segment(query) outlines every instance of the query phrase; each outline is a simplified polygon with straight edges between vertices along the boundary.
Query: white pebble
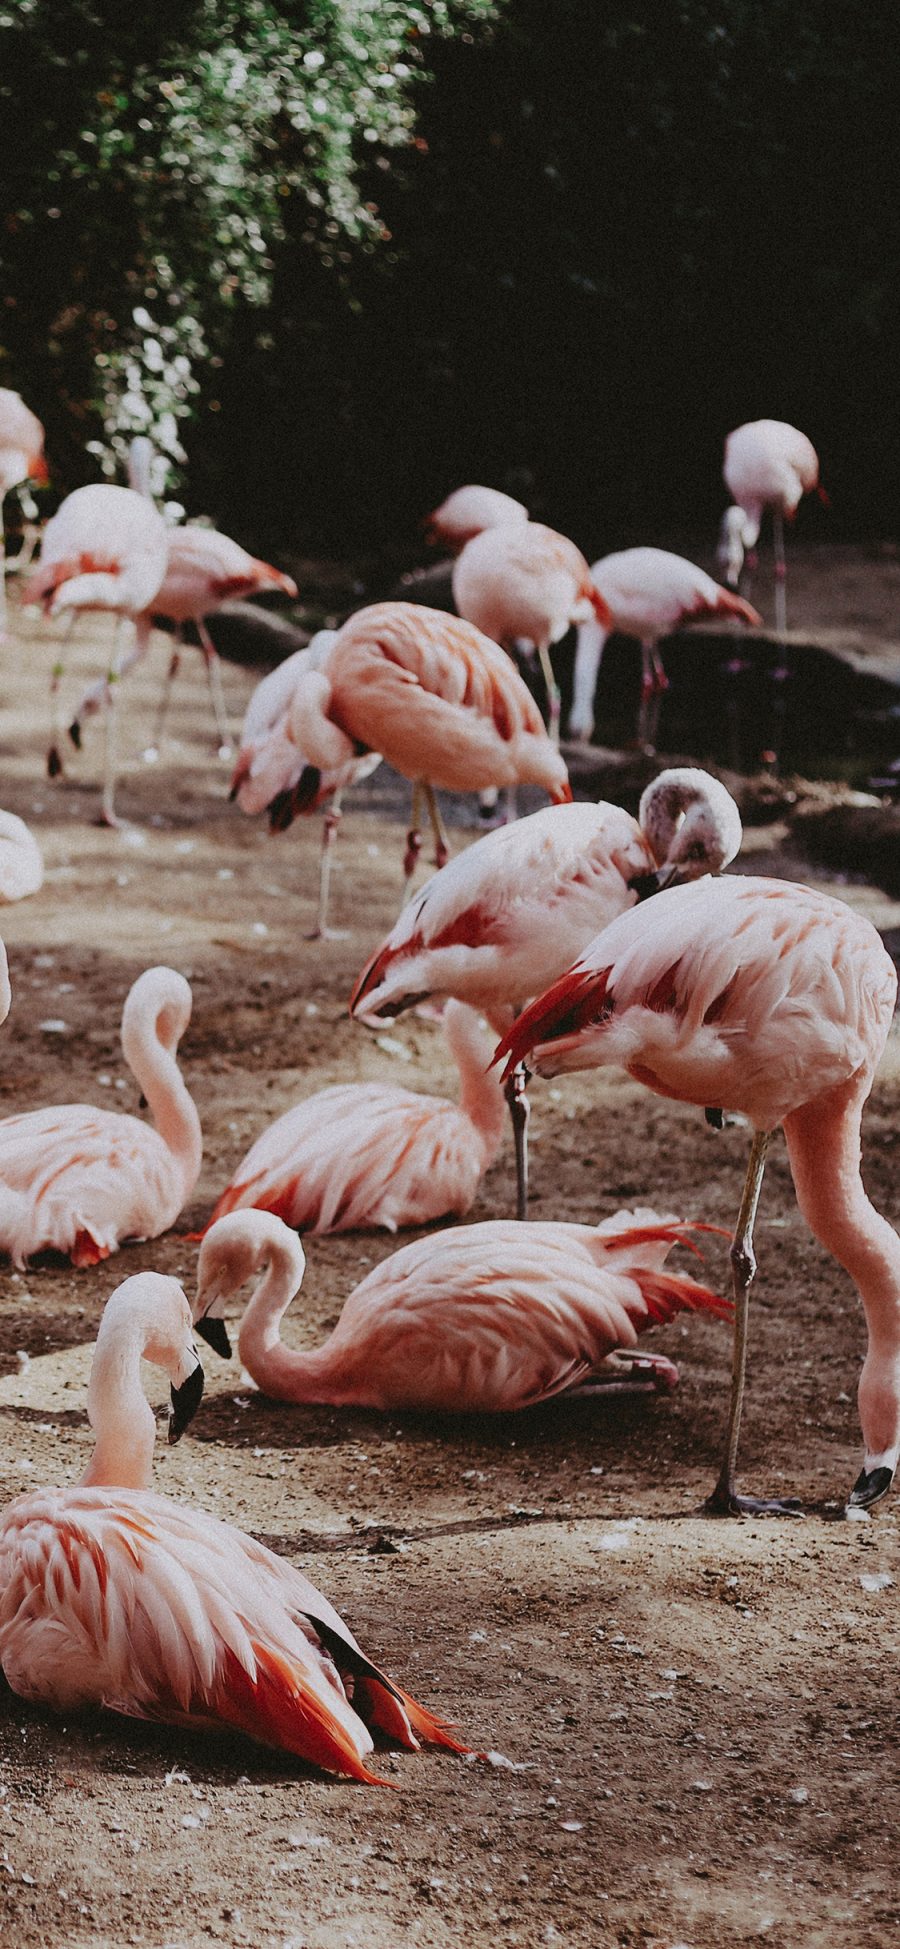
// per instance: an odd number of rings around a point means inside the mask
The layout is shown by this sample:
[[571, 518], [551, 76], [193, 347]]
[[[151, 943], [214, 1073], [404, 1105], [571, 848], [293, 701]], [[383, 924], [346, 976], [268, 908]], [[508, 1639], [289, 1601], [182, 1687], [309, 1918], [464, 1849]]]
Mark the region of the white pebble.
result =
[[50, 1034], [63, 1034], [68, 1032], [68, 1026], [66, 1022], [60, 1018], [47, 1018], [39, 1023], [38, 1026], [41, 1031]]
[[877, 1572], [875, 1573], [862, 1573], [859, 1578], [860, 1585], [863, 1590], [870, 1593], [878, 1593], [892, 1586], [894, 1579], [888, 1572]]

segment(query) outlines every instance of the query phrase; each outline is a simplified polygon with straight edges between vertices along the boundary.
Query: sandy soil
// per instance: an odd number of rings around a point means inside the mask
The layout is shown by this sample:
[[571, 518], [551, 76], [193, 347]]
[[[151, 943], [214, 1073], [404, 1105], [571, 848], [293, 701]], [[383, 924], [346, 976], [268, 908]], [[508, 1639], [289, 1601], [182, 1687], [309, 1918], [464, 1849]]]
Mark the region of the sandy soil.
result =
[[[780, 1949], [895, 1944], [900, 1916], [896, 1868], [897, 1496], [858, 1524], [841, 1517], [861, 1453], [854, 1397], [864, 1330], [850, 1282], [819, 1251], [798, 1219], [781, 1142], [775, 1144], [764, 1200], [742, 1479], [805, 1499], [805, 1520], [718, 1524], [696, 1513], [715, 1470], [727, 1398], [729, 1333], [695, 1318], [655, 1337], [681, 1363], [681, 1388], [667, 1400], [556, 1404], [509, 1421], [451, 1422], [273, 1406], [210, 1353], [205, 1402], [181, 1447], [158, 1449], [157, 1486], [237, 1522], [302, 1565], [340, 1607], [370, 1653], [493, 1755], [491, 1764], [432, 1754], [383, 1756], [393, 1793], [328, 1781], [257, 1748], [112, 1719], [57, 1722], [7, 1694], [0, 1698], [0, 1940], [16, 1947], [227, 1944], [277, 1949], [533, 1949], [546, 1944], [712, 1949], [764, 1940]], [[346, 816], [334, 885], [343, 941], [309, 943], [319, 832], [310, 820], [275, 842], [226, 805], [226, 768], [210, 751], [200, 658], [181, 680], [172, 742], [154, 767], [135, 762], [120, 797], [132, 826], [114, 834], [92, 826], [99, 739], [54, 787], [42, 778], [49, 649], [27, 623], [4, 659], [3, 804], [29, 817], [46, 851], [45, 890], [2, 916], [15, 1002], [4, 1032], [3, 1113], [69, 1098], [140, 1108], [117, 1042], [127, 985], [147, 962], [166, 959], [192, 979], [195, 1001], [181, 1061], [204, 1120], [205, 1170], [184, 1226], [199, 1221], [253, 1135], [302, 1092], [359, 1075], [449, 1091], [453, 1082], [436, 1026], [406, 1018], [378, 1041], [345, 1017], [351, 978], [395, 914], [399, 888], [397, 794], [377, 775], [365, 809]], [[643, 1201], [728, 1225], [737, 1209], [746, 1140], [612, 1076], [534, 1088], [534, 1214], [583, 1220]], [[93, 1272], [46, 1266], [0, 1276], [0, 1494], [78, 1475], [90, 1449], [83, 1392], [99, 1310], [119, 1278], [148, 1265], [192, 1281], [196, 1248], [175, 1236], [129, 1249]], [[312, 1241], [306, 1280], [285, 1336], [305, 1345], [322, 1337], [357, 1278], [393, 1247], [379, 1236]], [[875, 1200], [896, 1223], [900, 1054], [895, 1043], [866, 1118], [866, 1177]], [[133, 758], [147, 738], [163, 645], [129, 691], [122, 752]], [[509, 1213], [514, 1182], [508, 1150], [486, 1180], [473, 1218]], [[804, 871], [765, 828], [749, 835], [746, 870]], [[887, 928], [900, 925], [900, 908], [869, 888], [843, 889]], [[70, 682], [96, 667], [96, 631], [79, 643]], [[706, 1273], [727, 1280], [724, 1241], [712, 1241]], [[226, 687], [236, 715], [250, 682], [229, 668]]]

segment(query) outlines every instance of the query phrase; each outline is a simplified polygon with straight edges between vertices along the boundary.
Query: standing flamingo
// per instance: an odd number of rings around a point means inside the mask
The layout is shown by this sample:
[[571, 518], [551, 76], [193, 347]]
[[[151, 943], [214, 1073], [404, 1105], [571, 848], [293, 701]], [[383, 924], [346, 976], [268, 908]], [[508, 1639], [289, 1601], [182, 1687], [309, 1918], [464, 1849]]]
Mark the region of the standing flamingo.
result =
[[639, 744], [652, 747], [656, 737], [660, 701], [668, 684], [658, 646], [659, 640], [679, 628], [686, 620], [714, 615], [732, 616], [752, 625], [761, 625], [762, 617], [741, 597], [717, 584], [711, 577], [684, 558], [664, 550], [642, 546], [610, 555], [592, 564], [591, 577], [609, 609], [609, 621], [605, 627], [595, 617], [579, 625], [574, 674], [574, 695], [569, 721], [569, 735], [590, 740], [594, 726], [593, 706], [598, 672], [605, 641], [611, 629], [639, 639], [642, 653], [642, 682], [637, 734]]
[[0, 903], [11, 903], [37, 892], [43, 883], [44, 869], [42, 854], [37, 841], [27, 824], [16, 815], [5, 811], [0, 811]]
[[0, 643], [5, 639], [7, 617], [5, 584], [6, 566], [3, 521], [3, 504], [7, 494], [14, 488], [29, 480], [44, 483], [49, 477], [43, 452], [44, 430], [40, 420], [24, 403], [19, 394], [7, 388], [0, 388]]
[[424, 521], [427, 539], [434, 544], [443, 543], [456, 555], [475, 535], [495, 526], [523, 526], [530, 520], [525, 506], [501, 491], [478, 485], [467, 485], [453, 491]]
[[277, 1119], [254, 1143], [215, 1205], [207, 1229], [224, 1213], [251, 1206], [276, 1213], [297, 1230], [321, 1233], [382, 1228], [390, 1231], [424, 1225], [449, 1215], [462, 1216], [473, 1204], [481, 1178], [499, 1151], [504, 1111], [503, 1093], [489, 1066], [492, 1047], [473, 1012], [460, 1003], [449, 1003], [443, 1017], [444, 1032], [460, 1073], [460, 1104], [380, 1083], [338, 1085], [313, 1094]]
[[173, 1405], [168, 1440], [177, 1440], [199, 1403], [204, 1383], [184, 1292], [175, 1280], [149, 1271], [125, 1280], [107, 1302], [97, 1339], [88, 1394], [88, 1413], [97, 1443], [81, 1482], [71, 1488], [34, 1490], [10, 1504], [0, 1523], [0, 1665], [13, 1692], [60, 1713], [100, 1706], [136, 1718], [202, 1729], [235, 1730], [336, 1773], [379, 1784], [364, 1762], [373, 1749], [370, 1724], [411, 1749], [422, 1739], [461, 1752], [445, 1727], [369, 1662], [338, 1614], [302, 1573], [237, 1528], [151, 1492], [155, 1418], [141, 1388], [140, 1361], [145, 1357], [170, 1377]]
[[[363, 1018], [389, 1018], [427, 996], [453, 995], [484, 1012], [499, 1035], [526, 1001], [556, 979], [603, 925], [674, 876], [689, 878], [720, 870], [738, 853], [742, 827], [735, 803], [720, 782], [697, 768], [674, 768], [661, 773], [641, 797], [638, 822], [620, 807], [605, 802], [548, 808], [484, 836], [430, 879], [358, 978], [350, 1003], [351, 1013]], [[516, 1147], [518, 1216], [527, 1212], [527, 1101], [523, 1071], [512, 1077], [506, 1089]]]
[[755, 545], [766, 508], [772, 512], [775, 564], [776, 629], [781, 636], [786, 632], [786, 569], [784, 547], [784, 520], [792, 520], [803, 495], [816, 490], [823, 500], [828, 499], [819, 485], [819, 460], [809, 438], [787, 422], [765, 419], [742, 425], [726, 436], [723, 475], [732, 500], [744, 511], [743, 546]]
[[262, 1268], [266, 1269], [242, 1319], [238, 1346], [242, 1362], [265, 1393], [282, 1400], [444, 1413], [517, 1411], [561, 1394], [675, 1387], [678, 1370], [663, 1356], [631, 1355], [640, 1334], [683, 1309], [702, 1309], [727, 1318], [730, 1305], [691, 1279], [662, 1269], [670, 1247], [687, 1239], [692, 1227], [649, 1211], [621, 1212], [598, 1227], [495, 1221], [439, 1232], [404, 1246], [372, 1271], [351, 1293], [325, 1346], [309, 1352], [286, 1348], [278, 1333], [280, 1319], [301, 1285], [305, 1260], [298, 1238], [270, 1213], [242, 1211], [221, 1218], [201, 1245], [194, 1312], [198, 1331], [223, 1353], [228, 1339], [220, 1314], [225, 1301]]
[[165, 966], [147, 969], [134, 983], [124, 1005], [121, 1032], [123, 1055], [149, 1104], [155, 1127], [131, 1116], [77, 1103], [46, 1108], [0, 1119], [0, 1246], [20, 1268], [37, 1252], [50, 1248], [67, 1254], [75, 1266], [92, 1265], [109, 1256], [125, 1239], [155, 1237], [171, 1227], [196, 1185], [202, 1158], [202, 1140], [198, 1112], [180, 1074], [174, 1053], [190, 1019], [192, 995], [185, 977]]
[[[41, 602], [46, 613], [55, 617], [66, 611], [72, 620], [80, 611], [100, 609], [134, 619], [136, 628], [136, 655], [140, 655], [149, 635], [148, 610], [162, 583], [168, 558], [167, 531], [162, 517], [148, 499], [131, 489], [102, 484], [79, 488], [67, 497], [46, 527], [40, 563], [23, 590], [24, 602]], [[118, 824], [114, 807], [115, 769], [115, 682], [120, 671], [113, 655], [101, 690], [106, 709], [106, 750], [101, 819], [110, 826]], [[49, 776], [58, 776], [62, 768], [58, 735], [49, 746], [47, 761]], [[53, 673], [53, 691], [57, 695], [64, 667], [59, 659]]]
[[499, 1045], [510, 1069], [527, 1058], [544, 1075], [616, 1063], [656, 1092], [686, 1102], [743, 1112], [755, 1129], [732, 1253], [736, 1322], [732, 1399], [725, 1459], [708, 1508], [717, 1514], [787, 1509], [737, 1496], [734, 1480], [744, 1382], [749, 1290], [756, 1268], [753, 1229], [770, 1131], [782, 1124], [799, 1207], [814, 1233], [854, 1279], [866, 1315], [869, 1343], [858, 1391], [865, 1446], [864, 1464], [849, 1500], [866, 1507], [887, 1492], [900, 1456], [900, 1237], [867, 1199], [860, 1176], [861, 1113], [889, 1030], [897, 985], [895, 970], [874, 926], [837, 899], [801, 885], [736, 877], [677, 887], [612, 922], [562, 978], [525, 1011]]
[[371, 775], [381, 761], [380, 753], [369, 751], [324, 770], [309, 763], [296, 738], [303, 738], [300, 724], [292, 738], [289, 728], [297, 680], [308, 670], [323, 670], [338, 632], [324, 629], [316, 633], [306, 647], [295, 652], [262, 679], [250, 698], [243, 722], [230, 795], [250, 817], [267, 809], [271, 832], [286, 832], [296, 816], [325, 806], [317, 919], [310, 939], [327, 938], [330, 930], [327, 923], [332, 853], [342, 815], [341, 802], [345, 789]]
[[605, 600], [593, 582], [587, 562], [571, 540], [540, 524], [530, 522], [489, 527], [466, 544], [453, 567], [453, 593], [458, 613], [510, 651], [519, 640], [535, 645], [547, 689], [550, 735], [555, 744], [559, 738], [560, 699], [549, 652], [574, 623], [584, 621], [592, 614], [608, 629], [611, 617]]
[[420, 847], [417, 806], [423, 793], [434, 831], [439, 865], [447, 858], [448, 844], [434, 798], [434, 786], [462, 793], [529, 782], [542, 786], [556, 803], [572, 799], [565, 765], [547, 735], [531, 694], [498, 645], [464, 620], [411, 603], [390, 601], [365, 607], [345, 622], [329, 652], [325, 669], [303, 673], [294, 691], [288, 730], [311, 764], [328, 771], [375, 750], [414, 784], [413, 815], [405, 862], [408, 889]]

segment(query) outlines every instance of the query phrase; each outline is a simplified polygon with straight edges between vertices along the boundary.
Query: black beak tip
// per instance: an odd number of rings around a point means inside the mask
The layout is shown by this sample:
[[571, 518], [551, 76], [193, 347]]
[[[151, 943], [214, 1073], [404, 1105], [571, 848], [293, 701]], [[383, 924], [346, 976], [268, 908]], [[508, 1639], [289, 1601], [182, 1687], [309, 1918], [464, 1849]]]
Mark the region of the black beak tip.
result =
[[848, 1499], [848, 1508], [870, 1508], [890, 1490], [895, 1470], [883, 1466], [868, 1472], [864, 1469], [860, 1472]]
[[232, 1348], [225, 1321], [219, 1317], [207, 1316], [196, 1321], [194, 1331], [218, 1354], [225, 1359], [230, 1359], [232, 1352]]
[[198, 1359], [197, 1366], [179, 1387], [172, 1386], [170, 1390], [171, 1402], [171, 1413], [168, 1428], [168, 1445], [176, 1444], [189, 1426], [199, 1406], [204, 1390], [204, 1371]]

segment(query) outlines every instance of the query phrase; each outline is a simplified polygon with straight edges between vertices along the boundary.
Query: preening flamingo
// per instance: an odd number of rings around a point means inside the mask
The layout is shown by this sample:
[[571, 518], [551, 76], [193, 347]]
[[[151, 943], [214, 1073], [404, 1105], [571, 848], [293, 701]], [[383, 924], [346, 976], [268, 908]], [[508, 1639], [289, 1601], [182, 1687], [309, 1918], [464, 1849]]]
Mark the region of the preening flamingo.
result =
[[[105, 610], [134, 619], [136, 632], [135, 656], [140, 654], [149, 634], [148, 610], [162, 583], [168, 558], [167, 530], [162, 517], [148, 499], [131, 489], [103, 484], [79, 488], [66, 498], [47, 525], [39, 565], [24, 587], [23, 601], [42, 603], [45, 613], [55, 617], [67, 611], [72, 621], [83, 610]], [[102, 694], [106, 707], [106, 745], [102, 816], [109, 825], [117, 824], [114, 806], [115, 768], [115, 681], [120, 669], [113, 654], [107, 679], [103, 679]], [[62, 772], [59, 732], [49, 746], [47, 762], [50, 777]], [[52, 691], [58, 695], [63, 669], [61, 657], [54, 667]]]
[[453, 595], [459, 613], [511, 652], [517, 641], [531, 643], [537, 651], [547, 691], [551, 738], [558, 744], [560, 700], [549, 652], [573, 624], [594, 615], [608, 630], [611, 616], [603, 596], [596, 587], [585, 559], [572, 541], [541, 524], [529, 522], [486, 528], [465, 545], [453, 569]]
[[592, 565], [590, 574], [610, 613], [606, 626], [593, 617], [579, 625], [575, 662], [573, 703], [569, 719], [569, 735], [590, 739], [594, 726], [593, 706], [598, 672], [605, 641], [611, 630], [639, 638], [642, 655], [642, 682], [637, 734], [640, 745], [655, 743], [661, 697], [668, 684], [658, 646], [660, 639], [678, 629], [688, 619], [719, 615], [737, 618], [751, 625], [761, 625], [761, 618], [748, 602], [719, 584], [691, 562], [669, 551], [640, 546], [603, 557]]
[[124, 1004], [121, 1030], [123, 1054], [150, 1107], [153, 1126], [131, 1116], [77, 1103], [46, 1108], [0, 1119], [0, 1247], [21, 1268], [31, 1256], [47, 1248], [66, 1253], [75, 1266], [95, 1265], [128, 1239], [156, 1237], [172, 1225], [197, 1184], [203, 1154], [199, 1115], [179, 1071], [174, 1053], [191, 1017], [191, 989], [183, 976], [166, 966], [146, 969], [133, 985]]
[[631, 1354], [640, 1334], [685, 1309], [702, 1309], [726, 1317], [731, 1306], [694, 1280], [662, 1269], [669, 1249], [689, 1236], [691, 1226], [649, 1211], [623, 1212], [597, 1226], [494, 1221], [440, 1232], [406, 1245], [373, 1270], [351, 1293], [326, 1344], [313, 1352], [290, 1349], [279, 1340], [279, 1322], [303, 1278], [304, 1256], [298, 1238], [269, 1213], [243, 1211], [224, 1216], [207, 1235], [201, 1248], [194, 1311], [198, 1331], [224, 1352], [222, 1308], [226, 1300], [262, 1268], [267, 1268], [244, 1313], [239, 1336], [240, 1359], [265, 1393], [281, 1400], [438, 1412], [512, 1412], [561, 1394], [624, 1387], [672, 1389], [678, 1372], [666, 1358]]
[[491, 527], [507, 525], [521, 526], [528, 522], [528, 511], [522, 504], [499, 490], [472, 484], [456, 489], [425, 519], [424, 526], [427, 538], [434, 544], [444, 544], [455, 554], [474, 536]]
[[861, 1113], [889, 1030], [897, 985], [895, 970], [874, 926], [837, 899], [800, 885], [728, 877], [672, 889], [612, 922], [566, 974], [524, 1012], [499, 1046], [509, 1069], [526, 1059], [544, 1075], [616, 1063], [661, 1095], [745, 1113], [755, 1130], [732, 1252], [736, 1321], [732, 1401], [724, 1464], [708, 1507], [719, 1514], [786, 1508], [736, 1496], [734, 1478], [744, 1380], [749, 1288], [754, 1275], [753, 1228], [770, 1131], [782, 1124], [799, 1207], [815, 1235], [849, 1272], [857, 1287], [868, 1325], [868, 1349], [859, 1385], [859, 1408], [865, 1444], [864, 1464], [849, 1500], [866, 1507], [888, 1490], [900, 1455], [900, 1237], [867, 1199], [860, 1176]]
[[[638, 822], [620, 807], [605, 802], [548, 808], [484, 836], [433, 876], [401, 917], [359, 977], [350, 1002], [351, 1013], [363, 1018], [390, 1018], [427, 996], [455, 996], [483, 1012], [499, 1035], [528, 1000], [557, 978], [603, 925], [669, 880], [720, 871], [737, 853], [742, 838], [739, 811], [724, 786], [699, 768], [675, 768], [662, 772], [641, 797]], [[527, 1214], [527, 1103], [524, 1072], [517, 1073], [506, 1086], [516, 1147], [519, 1218]]]
[[304, 674], [294, 690], [289, 729], [311, 764], [327, 771], [375, 750], [414, 784], [413, 813], [405, 863], [408, 887], [420, 846], [417, 803], [424, 793], [435, 835], [438, 865], [447, 857], [448, 845], [434, 799], [434, 787], [467, 793], [528, 782], [540, 785], [556, 803], [572, 798], [565, 765], [549, 739], [529, 691], [499, 646], [464, 620], [415, 604], [392, 600], [363, 608], [344, 624], [330, 650], [325, 669]]
[[460, 1003], [448, 1003], [442, 1025], [460, 1074], [460, 1104], [381, 1083], [355, 1083], [320, 1090], [278, 1118], [254, 1143], [217, 1202], [206, 1229], [223, 1214], [247, 1206], [274, 1212], [296, 1230], [320, 1233], [384, 1228], [390, 1231], [422, 1225], [447, 1216], [462, 1216], [474, 1201], [481, 1178], [498, 1153], [504, 1117], [503, 1093], [489, 1065], [493, 1046], [474, 1013]]
[[79, 1485], [31, 1491], [10, 1504], [0, 1522], [0, 1665], [13, 1692], [60, 1713], [100, 1706], [136, 1718], [207, 1730], [236, 1730], [330, 1771], [377, 1784], [365, 1761], [373, 1750], [370, 1724], [412, 1749], [422, 1740], [462, 1751], [445, 1727], [371, 1664], [338, 1614], [302, 1573], [234, 1526], [151, 1492], [155, 1418], [141, 1388], [140, 1361], [144, 1357], [169, 1375], [174, 1400], [168, 1439], [177, 1439], [198, 1405], [203, 1383], [186, 1297], [175, 1279], [143, 1272], [124, 1281], [107, 1302], [97, 1340], [88, 1395], [88, 1415], [96, 1436], [95, 1451]]
[[0, 643], [5, 638], [7, 618], [5, 584], [6, 566], [3, 521], [3, 504], [7, 495], [13, 488], [31, 480], [42, 483], [48, 480], [48, 472], [43, 452], [44, 430], [39, 419], [25, 404], [17, 392], [0, 387]]
[[0, 810], [0, 903], [14, 902], [38, 891], [43, 883], [44, 871], [43, 859], [39, 845], [27, 824], [15, 814]]
[[308, 670], [322, 670], [338, 632], [325, 630], [317, 632], [306, 647], [295, 652], [262, 679], [250, 698], [243, 722], [230, 795], [248, 816], [268, 811], [271, 832], [284, 833], [297, 816], [325, 806], [317, 919], [310, 938], [326, 938], [332, 852], [342, 814], [341, 803], [345, 789], [371, 775], [381, 761], [380, 753], [368, 751], [326, 771], [309, 763], [296, 739], [302, 738], [302, 726], [297, 722], [291, 736], [291, 709], [298, 679]]
[[824, 501], [828, 499], [819, 483], [819, 460], [808, 437], [788, 423], [766, 418], [740, 426], [726, 437], [723, 476], [733, 501], [744, 511], [743, 546], [752, 548], [758, 537], [763, 516], [767, 508], [772, 512], [775, 565], [776, 628], [781, 635], [786, 631], [786, 569], [784, 549], [784, 520], [792, 520], [803, 495], [816, 490]]

